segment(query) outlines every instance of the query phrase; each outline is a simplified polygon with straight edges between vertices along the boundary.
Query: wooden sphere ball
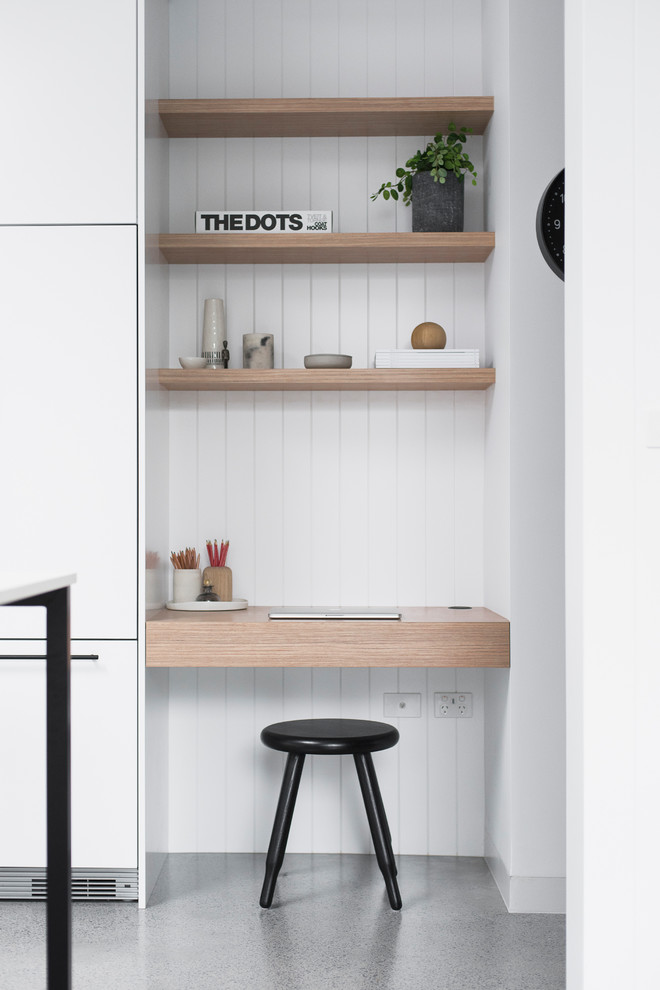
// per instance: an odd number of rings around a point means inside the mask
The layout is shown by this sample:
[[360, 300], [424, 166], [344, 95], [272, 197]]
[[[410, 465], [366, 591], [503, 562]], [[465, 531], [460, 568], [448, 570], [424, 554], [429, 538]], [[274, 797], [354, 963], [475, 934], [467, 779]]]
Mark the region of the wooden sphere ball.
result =
[[439, 324], [432, 322], [423, 322], [415, 327], [411, 336], [411, 344], [414, 349], [443, 349], [446, 344], [447, 338], [445, 330]]

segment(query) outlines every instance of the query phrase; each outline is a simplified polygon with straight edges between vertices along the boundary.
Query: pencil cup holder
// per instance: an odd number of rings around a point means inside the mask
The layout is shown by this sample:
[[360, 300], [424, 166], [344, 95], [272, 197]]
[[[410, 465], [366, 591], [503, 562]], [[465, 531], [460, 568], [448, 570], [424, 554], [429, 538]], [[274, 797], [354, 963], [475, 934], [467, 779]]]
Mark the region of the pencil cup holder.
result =
[[201, 592], [202, 584], [201, 570], [199, 568], [193, 569], [185, 569], [175, 568], [173, 571], [173, 602], [193, 602]]
[[203, 582], [210, 581], [213, 587], [213, 590], [219, 597], [221, 601], [233, 601], [232, 582], [232, 572], [230, 568], [226, 567], [217, 567], [207, 566], [203, 572]]

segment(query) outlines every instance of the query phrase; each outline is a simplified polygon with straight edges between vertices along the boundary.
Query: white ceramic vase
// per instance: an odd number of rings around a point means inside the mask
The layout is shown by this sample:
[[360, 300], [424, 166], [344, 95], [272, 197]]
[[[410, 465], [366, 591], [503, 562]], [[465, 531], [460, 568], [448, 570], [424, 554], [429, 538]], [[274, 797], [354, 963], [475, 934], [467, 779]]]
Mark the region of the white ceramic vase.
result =
[[202, 357], [206, 358], [208, 366], [217, 367], [222, 367], [222, 359], [223, 341], [226, 335], [224, 301], [216, 298], [209, 298], [204, 301], [204, 313], [202, 347]]

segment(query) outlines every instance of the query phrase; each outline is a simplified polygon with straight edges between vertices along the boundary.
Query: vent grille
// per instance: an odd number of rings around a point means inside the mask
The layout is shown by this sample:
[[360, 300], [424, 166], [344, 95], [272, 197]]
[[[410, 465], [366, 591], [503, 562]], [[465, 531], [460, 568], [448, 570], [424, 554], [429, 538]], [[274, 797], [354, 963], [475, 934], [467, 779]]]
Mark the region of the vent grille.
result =
[[[110, 870], [73, 868], [72, 873], [72, 900], [125, 900], [132, 901], [138, 899], [138, 877], [137, 870]], [[42, 868], [0, 868], [0, 900], [46, 900], [46, 870]]]

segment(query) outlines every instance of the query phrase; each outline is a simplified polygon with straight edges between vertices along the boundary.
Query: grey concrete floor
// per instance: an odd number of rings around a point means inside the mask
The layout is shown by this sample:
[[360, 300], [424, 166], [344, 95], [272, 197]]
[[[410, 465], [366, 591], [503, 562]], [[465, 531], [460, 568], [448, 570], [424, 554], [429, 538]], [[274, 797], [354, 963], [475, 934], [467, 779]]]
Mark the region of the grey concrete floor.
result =
[[[546, 990], [561, 990], [564, 986], [564, 920], [561, 915], [509, 915], [482, 858], [405, 856], [398, 859], [403, 911], [391, 911], [374, 856], [287, 854], [270, 911], [258, 906], [265, 856], [248, 854], [170, 854], [146, 911], [139, 911], [134, 903], [73, 903], [73, 990], [301, 990]], [[0, 903], [0, 986], [5, 990], [45, 990], [45, 903], [5, 902]]]

